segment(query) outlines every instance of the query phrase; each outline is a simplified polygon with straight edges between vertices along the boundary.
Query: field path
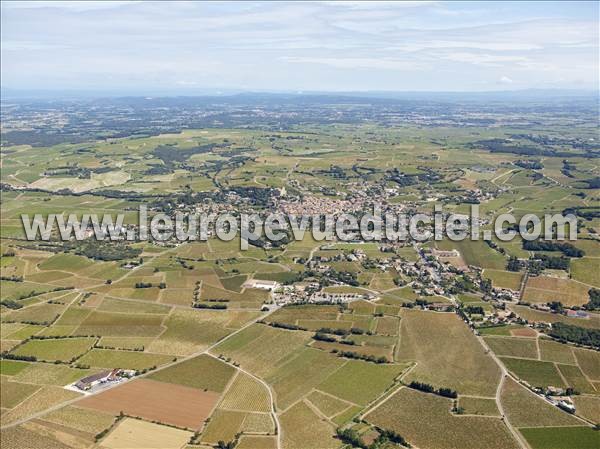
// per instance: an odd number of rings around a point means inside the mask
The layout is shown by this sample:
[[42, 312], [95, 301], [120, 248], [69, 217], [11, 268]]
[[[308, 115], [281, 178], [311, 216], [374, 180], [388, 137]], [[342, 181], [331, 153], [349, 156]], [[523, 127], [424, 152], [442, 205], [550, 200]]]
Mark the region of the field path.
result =
[[[209, 352], [206, 352], [206, 356], [207, 355], [215, 359], [227, 364], [237, 370], [249, 376], [263, 385], [268, 391], [271, 405], [271, 414], [274, 420], [276, 428], [277, 442], [277, 449], [281, 449], [281, 427], [277, 413], [275, 409], [275, 402], [272, 390], [270, 386], [262, 379], [240, 367], [221, 359], [214, 355]], [[223, 340], [217, 343], [220, 344]]]
[[495, 354], [487, 345], [484, 339], [480, 336], [476, 336], [477, 339], [501, 370], [501, 379], [497, 387], [495, 398], [497, 406], [503, 421], [515, 439], [522, 448], [527, 449], [531, 448], [529, 445], [517, 430], [512, 425], [509, 421], [505, 413], [501, 400], [501, 394], [504, 383], [509, 374], [504, 365]]

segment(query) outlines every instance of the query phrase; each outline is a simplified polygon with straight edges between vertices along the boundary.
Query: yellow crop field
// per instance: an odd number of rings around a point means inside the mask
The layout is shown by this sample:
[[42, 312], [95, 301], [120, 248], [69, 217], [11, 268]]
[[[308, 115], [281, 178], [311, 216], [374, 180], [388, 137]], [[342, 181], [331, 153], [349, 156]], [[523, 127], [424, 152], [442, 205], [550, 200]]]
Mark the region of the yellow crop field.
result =
[[129, 418], [125, 418], [102, 440], [101, 446], [111, 449], [179, 449], [193, 436], [191, 432], [151, 423], [136, 419]]
[[244, 411], [268, 412], [271, 408], [270, 399], [266, 387], [257, 380], [240, 371], [227, 391], [220, 404], [220, 408]]

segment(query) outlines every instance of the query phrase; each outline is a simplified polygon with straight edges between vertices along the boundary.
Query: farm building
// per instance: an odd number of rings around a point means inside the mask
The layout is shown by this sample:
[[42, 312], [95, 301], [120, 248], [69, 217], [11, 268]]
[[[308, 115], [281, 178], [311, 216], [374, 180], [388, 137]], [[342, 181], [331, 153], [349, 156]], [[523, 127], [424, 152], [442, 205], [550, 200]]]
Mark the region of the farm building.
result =
[[566, 311], [566, 315], [569, 317], [575, 318], [588, 319], [589, 315], [584, 311], [580, 310], [572, 310], [570, 309]]
[[253, 279], [245, 282], [243, 287], [250, 288], [262, 289], [272, 291], [276, 289], [279, 285], [276, 281], [274, 281]]
[[112, 370], [104, 371], [81, 379], [74, 385], [81, 390], [88, 390], [92, 387], [100, 383], [108, 381], [116, 380], [120, 369], [114, 369]]

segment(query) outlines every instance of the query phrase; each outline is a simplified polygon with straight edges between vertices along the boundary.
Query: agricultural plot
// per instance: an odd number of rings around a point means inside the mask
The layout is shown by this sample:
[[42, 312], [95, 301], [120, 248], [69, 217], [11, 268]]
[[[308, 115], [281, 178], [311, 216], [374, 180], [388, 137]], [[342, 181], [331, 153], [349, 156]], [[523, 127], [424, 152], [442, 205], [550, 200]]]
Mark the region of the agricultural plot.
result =
[[5, 376], [12, 376], [16, 375], [25, 369], [30, 365], [28, 362], [15, 361], [11, 360], [0, 360], [0, 375]]
[[224, 410], [217, 409], [211, 416], [210, 421], [202, 434], [201, 438], [201, 442], [213, 445], [220, 441], [231, 441], [235, 439], [235, 436], [241, 429], [246, 416], [244, 412]]
[[175, 428], [147, 422], [137, 419], [125, 418], [102, 440], [101, 445], [109, 449], [120, 449], [124, 448], [133, 449], [179, 449], [189, 440], [193, 433]]
[[303, 402], [299, 402], [283, 413], [280, 417], [280, 421], [282, 428], [282, 438], [283, 448], [288, 449], [306, 449], [307, 447], [323, 449], [335, 449], [341, 446], [340, 441], [334, 438], [334, 428], [322, 420], [312, 411], [310, 407]]
[[321, 351], [310, 348], [302, 348], [288, 358], [286, 362], [279, 365], [266, 377], [266, 381], [273, 387], [278, 408], [284, 410], [306, 394], [306, 392], [317, 386], [344, 364], [343, 360], [332, 355]]
[[20, 356], [31, 356], [37, 358], [38, 360], [53, 361], [57, 360], [67, 362], [80, 356], [89, 350], [96, 342], [96, 338], [66, 338], [62, 339], [56, 339], [30, 340], [10, 352]]
[[507, 369], [515, 374], [519, 378], [529, 383], [531, 386], [545, 388], [549, 386], [560, 387], [565, 387], [564, 383], [555, 365], [550, 362], [513, 358], [501, 358]]
[[[300, 306], [285, 307], [279, 309], [267, 317], [268, 322], [275, 322], [291, 324], [297, 324], [298, 320], [311, 321], [336, 321], [338, 318], [340, 310], [339, 306], [333, 305], [298, 305]], [[356, 303], [351, 303], [352, 305]]]
[[115, 422], [115, 417], [111, 414], [83, 408], [71, 405], [69, 405], [43, 415], [43, 421], [75, 429], [82, 432], [86, 432], [95, 435], [110, 427]]
[[524, 319], [532, 323], [538, 322], [551, 323], [559, 322], [576, 326], [587, 328], [600, 329], [600, 314], [595, 313], [591, 313], [589, 319], [580, 319], [568, 317], [564, 315], [551, 313], [532, 309], [526, 306], [514, 305], [510, 305], [509, 309]]
[[219, 394], [208, 391], [204, 391], [194, 388], [147, 379], [138, 379], [105, 391], [99, 394], [87, 397], [76, 403], [80, 407], [87, 408], [117, 415], [122, 411], [129, 416], [138, 417], [148, 420], [194, 430], [201, 428], [205, 420], [209, 415], [219, 398]]
[[576, 411], [577, 415], [581, 416], [597, 424], [600, 424], [600, 397], [596, 396], [579, 395], [575, 397], [574, 396], [573, 400], [576, 407]]
[[557, 367], [560, 373], [565, 380], [568, 386], [574, 388], [577, 392], [584, 393], [596, 393], [596, 389], [594, 387], [587, 379], [584, 375], [581, 370], [578, 366], [556, 364]]
[[485, 337], [484, 339], [486, 343], [497, 355], [523, 358], [538, 359], [538, 353], [536, 341], [535, 339], [514, 337]]
[[573, 279], [586, 284], [600, 288], [600, 281], [598, 278], [598, 260], [587, 257], [585, 257], [578, 259], [571, 259], [570, 266], [571, 266], [570, 271]]
[[343, 401], [336, 397], [318, 390], [314, 390], [305, 398], [324, 415], [329, 418], [339, 414], [352, 407], [352, 403]]
[[187, 355], [205, 348], [222, 338], [232, 331], [224, 327], [231, 317], [232, 313], [227, 311], [221, 311], [217, 312], [180, 309], [175, 309], [165, 320], [163, 324], [167, 329], [149, 347], [150, 351], [182, 355]]
[[[20, 449], [24, 448], [39, 449], [71, 449], [74, 447], [68, 445], [55, 436], [44, 427], [34, 423], [29, 422], [24, 424], [4, 429], [0, 435], [0, 443], [4, 449]], [[81, 441], [81, 439], [75, 439], [71, 436], [70, 441], [89, 445], [90, 441]]]
[[115, 368], [139, 370], [148, 369], [154, 366], [158, 366], [172, 361], [173, 357], [160, 354], [156, 354], [134, 351], [126, 351], [99, 349], [93, 349], [76, 361], [80, 365], [85, 365], [98, 368]]
[[220, 408], [227, 409], [251, 412], [269, 412], [271, 408], [270, 398], [266, 387], [257, 380], [240, 371], [230, 386], [219, 405]]
[[39, 324], [48, 324], [52, 322], [62, 313], [65, 308], [65, 306], [61, 304], [56, 304], [42, 303], [44, 304], [39, 304], [2, 314], [2, 322], [12, 321], [17, 322], [23, 322]]
[[502, 325], [486, 327], [482, 327], [478, 328], [478, 332], [483, 336], [495, 336], [536, 337], [538, 333], [534, 330], [520, 325], [514, 325]]
[[310, 333], [282, 330], [259, 324], [255, 324], [247, 328], [215, 347], [210, 352], [217, 355], [222, 354], [240, 364], [244, 368], [261, 377], [269, 374], [281, 363], [303, 346], [310, 340]]
[[600, 354], [596, 351], [577, 348], [573, 348], [578, 364], [581, 369], [586, 376], [590, 379], [594, 381], [600, 381]]
[[422, 449], [452, 449], [456, 448], [467, 449], [485, 449], [490, 448], [506, 449], [519, 447], [512, 437], [508, 430], [499, 418], [454, 415], [450, 413], [451, 405], [451, 400], [435, 395], [421, 392], [408, 388], [401, 388], [388, 399], [366, 415], [365, 420], [381, 428], [395, 431], [406, 438], [408, 442]]
[[483, 273], [484, 277], [491, 280], [493, 288], [500, 288], [509, 289], [515, 291], [519, 291], [520, 286], [521, 282], [523, 276], [522, 273], [505, 271], [501, 270], [496, 270], [486, 269]]
[[418, 363], [403, 380], [407, 382], [414, 380], [429, 383], [435, 386], [455, 389], [460, 394], [481, 395], [490, 397], [495, 394], [496, 386], [500, 379], [500, 370], [466, 326], [455, 314], [408, 310], [403, 310], [400, 324], [401, 330], [399, 347], [396, 356], [398, 360], [408, 362], [413, 361]]
[[540, 355], [541, 360], [557, 362], [563, 364], [577, 364], [571, 346], [546, 339], [541, 338], [538, 343], [540, 348]]
[[394, 382], [406, 367], [406, 365], [386, 364], [375, 364], [367, 362], [353, 360], [349, 360], [322, 383], [318, 387], [319, 390], [350, 402], [361, 405], [365, 405], [374, 400], [392, 386]]
[[589, 427], [571, 427], [567, 428], [561, 427], [546, 427], [544, 428], [528, 428], [520, 429], [520, 431], [533, 449], [596, 449], [600, 444], [600, 434], [596, 431]]
[[219, 393], [223, 391], [236, 370], [223, 362], [213, 357], [204, 354], [199, 356], [168, 367], [152, 374], [147, 378], [159, 381]]
[[489, 247], [485, 242], [480, 240], [472, 241], [469, 238], [462, 241], [457, 241], [445, 240], [436, 242], [436, 246], [441, 250], [450, 250], [455, 249], [459, 251], [466, 264], [480, 267], [485, 269], [498, 270], [504, 270], [506, 263], [505, 257], [498, 252]]
[[486, 416], [500, 416], [499, 412], [498, 407], [494, 398], [485, 398], [475, 397], [461, 396], [459, 400], [459, 405], [463, 410], [464, 414], [470, 414]]
[[520, 385], [510, 378], [506, 379], [501, 392], [501, 402], [508, 418], [511, 424], [517, 427], [528, 427], [561, 426], [578, 425], [579, 421], [567, 413], [550, 404], [529, 390], [525, 387]]
[[243, 435], [240, 439], [239, 443], [236, 447], [239, 449], [277, 449], [277, 442], [276, 438], [267, 436]]
[[1, 383], [2, 387], [0, 393], [0, 404], [2, 408], [10, 409], [16, 406], [28, 397], [30, 396], [41, 388], [39, 386], [16, 382], [2, 380]]
[[9, 411], [1, 415], [0, 421], [4, 425], [27, 418], [35, 414], [66, 401], [79, 397], [79, 394], [56, 386], [45, 386], [38, 389], [32, 394], [28, 396], [21, 402], [20, 402]]
[[20, 382], [43, 385], [50, 385], [65, 386], [98, 371], [95, 369], [83, 369], [75, 368], [62, 364], [37, 363], [33, 363], [13, 377]]
[[164, 305], [148, 303], [142, 303], [138, 301], [129, 301], [110, 298], [104, 298], [101, 304], [97, 308], [98, 311], [105, 312], [111, 312], [141, 314], [153, 314], [164, 315], [169, 313], [170, 307]]
[[92, 335], [109, 336], [132, 337], [146, 337], [159, 335], [165, 328], [162, 326], [163, 316], [154, 314], [128, 314], [107, 312], [93, 311], [81, 324], [74, 333], [77, 335]]
[[545, 303], [555, 301], [560, 301], [564, 305], [569, 307], [576, 306], [581, 306], [589, 301], [588, 294], [589, 286], [572, 280], [545, 276], [539, 276], [535, 277], [529, 277], [525, 289], [523, 296], [523, 300], [531, 303]]

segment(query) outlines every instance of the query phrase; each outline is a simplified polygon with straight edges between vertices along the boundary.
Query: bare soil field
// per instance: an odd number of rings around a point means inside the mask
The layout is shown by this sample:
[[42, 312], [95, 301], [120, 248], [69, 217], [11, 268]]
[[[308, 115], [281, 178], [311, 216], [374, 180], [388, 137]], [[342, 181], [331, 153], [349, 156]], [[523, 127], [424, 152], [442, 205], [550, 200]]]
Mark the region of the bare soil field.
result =
[[219, 397], [218, 394], [184, 386], [145, 379], [141, 379], [129, 382], [123, 385], [84, 399], [76, 404], [79, 406], [117, 414], [123, 411], [125, 414], [163, 423], [196, 430], [200, 428], [211, 412]]

